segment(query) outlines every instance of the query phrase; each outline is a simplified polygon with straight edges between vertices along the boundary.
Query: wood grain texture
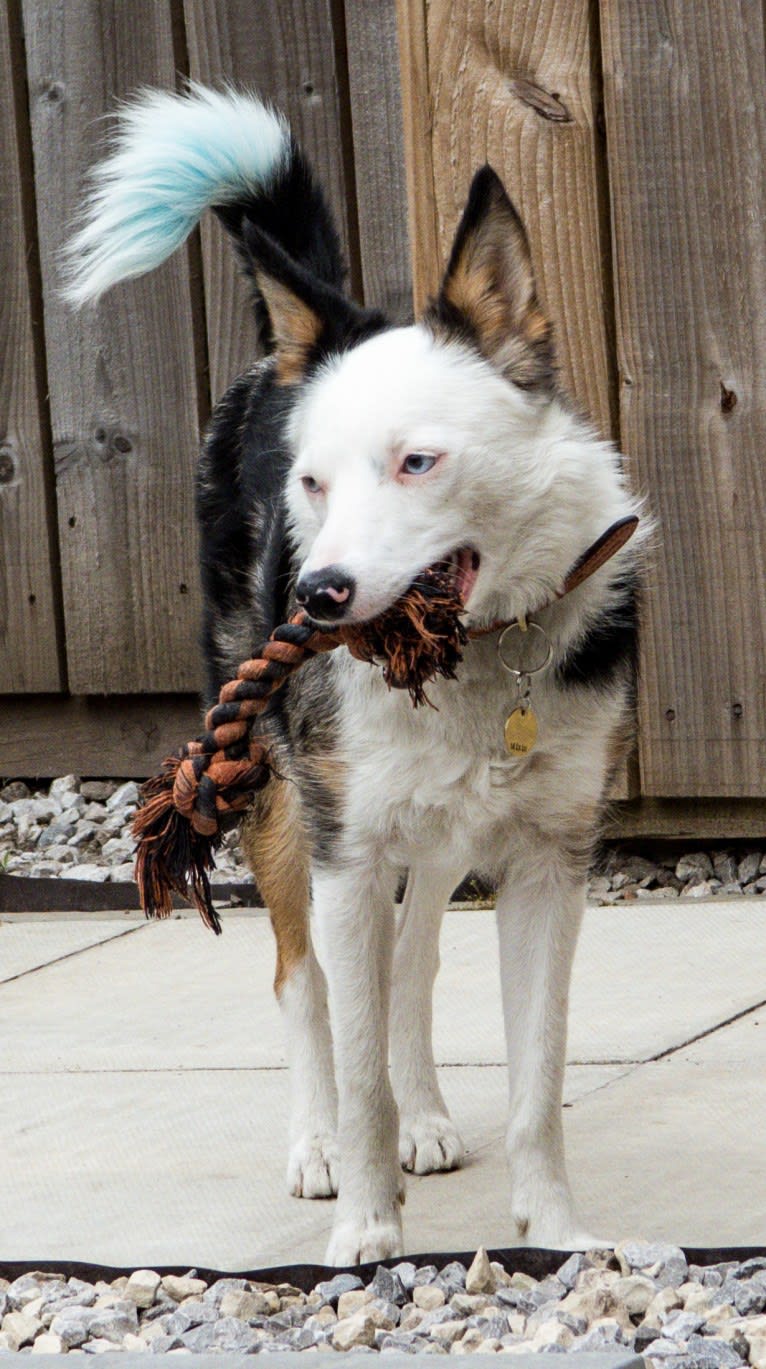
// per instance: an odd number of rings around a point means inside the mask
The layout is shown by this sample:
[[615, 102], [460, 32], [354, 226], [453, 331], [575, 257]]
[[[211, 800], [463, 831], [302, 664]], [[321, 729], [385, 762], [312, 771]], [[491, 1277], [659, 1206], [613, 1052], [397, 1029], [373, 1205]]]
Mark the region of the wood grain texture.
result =
[[397, 0], [397, 13], [400, 60], [409, 232], [411, 251], [414, 308], [417, 315], [438, 285], [441, 267], [434, 173], [432, 138], [433, 127], [430, 88], [426, 14], [426, 0]]
[[0, 235], [0, 521], [0, 690], [19, 693], [56, 690], [63, 684], [57, 639], [57, 574], [55, 550], [55, 525], [51, 503], [50, 455], [43, 426], [32, 311], [30, 261], [37, 249], [29, 237], [30, 219], [25, 220], [23, 196], [31, 193], [27, 165], [23, 165], [19, 134], [24, 131], [24, 78], [18, 33], [10, 34], [8, 6], [1, 6], [0, 13], [0, 197], [2, 228]]
[[[431, 148], [440, 262], [444, 262], [473, 172], [488, 160], [500, 174], [526, 225], [542, 298], [553, 320], [563, 383], [604, 434], [613, 434], [613, 367], [610, 359], [611, 287], [609, 272], [609, 228], [603, 182], [604, 166], [597, 126], [600, 89], [598, 70], [598, 14], [593, 0], [467, 0], [458, 7], [449, 0], [428, 0], [426, 22], [428, 102], [431, 118]], [[414, 186], [416, 197], [431, 194], [426, 176]]]
[[[331, 0], [234, 0], [184, 0], [190, 76], [207, 84], [228, 80], [255, 90], [285, 114], [327, 193], [347, 258], [355, 236], [349, 225], [353, 207], [348, 203], [343, 126]], [[255, 358], [256, 344], [247, 287], [237, 268], [231, 247], [220, 225], [208, 214], [201, 225], [212, 400], [216, 399]]]
[[602, 835], [609, 841], [623, 841], [628, 840], [685, 842], [747, 840], [761, 844], [766, 826], [766, 800], [757, 798], [702, 798], [652, 798], [643, 796], [628, 802], [611, 804]]
[[364, 300], [367, 305], [381, 308], [397, 323], [406, 323], [412, 318], [412, 283], [408, 229], [402, 103], [399, 74], [399, 54], [395, 0], [377, 0], [373, 3], [345, 0], [347, 65], [355, 168], [355, 181]]
[[762, 0], [702, 0], [691, 6], [683, 0], [601, 0], [606, 113], [614, 229], [621, 426], [624, 446], [660, 520], [659, 543], [645, 608], [640, 699], [641, 792], [651, 795], [763, 796], [766, 792], [766, 580], [766, 485], [762, 474], [766, 440], [766, 237], [764, 32]]
[[175, 70], [169, 5], [163, 0], [59, 0], [45, 5], [23, 0], [28, 65], [52, 424], [54, 445], [69, 678], [73, 693], [94, 693], [196, 689], [199, 676], [197, 559], [192, 483], [198, 445], [195, 361], [188, 270], [183, 252], [147, 278], [115, 288], [97, 307], [75, 314], [60, 298], [59, 252], [79, 205], [85, 169], [96, 159], [107, 127], [102, 116], [124, 95], [142, 85], [174, 86]]
[[65, 699], [41, 696], [31, 699], [0, 697], [0, 775], [51, 778], [72, 772], [81, 776], [144, 778], [157, 771], [164, 757], [201, 731], [201, 710], [196, 696], [159, 694], [148, 697], [91, 698], [83, 696]]

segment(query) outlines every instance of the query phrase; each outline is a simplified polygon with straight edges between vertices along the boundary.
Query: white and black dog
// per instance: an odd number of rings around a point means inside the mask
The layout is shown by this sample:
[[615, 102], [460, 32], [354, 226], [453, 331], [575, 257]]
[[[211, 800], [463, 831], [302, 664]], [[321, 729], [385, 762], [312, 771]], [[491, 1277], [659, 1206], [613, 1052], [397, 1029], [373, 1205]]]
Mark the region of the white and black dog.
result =
[[[464, 1148], [439, 1089], [430, 1039], [441, 916], [451, 893], [470, 870], [495, 884], [509, 1076], [509, 1240], [562, 1249], [592, 1243], [574, 1208], [565, 1169], [561, 1108], [570, 971], [584, 906], [586, 873], [608, 777], [630, 739], [634, 665], [636, 579], [645, 528], [585, 582], [557, 600], [568, 573], [605, 529], [637, 512], [616, 451], [577, 417], [555, 386], [550, 325], [538, 300], [525, 231], [498, 178], [488, 166], [475, 175], [439, 293], [414, 326], [398, 327], [347, 299], [337, 235], [321, 190], [283, 120], [252, 95], [192, 87], [183, 95], [146, 91], [122, 111], [113, 152], [96, 170], [82, 226], [70, 249], [69, 296], [80, 304], [162, 262], [210, 206], [228, 229], [253, 288], [257, 327], [265, 358], [233, 383], [215, 410], [202, 450], [198, 488], [208, 700], [299, 602], [321, 624], [368, 620], [390, 606], [427, 566], [451, 563], [469, 627], [533, 616], [550, 643], [550, 662], [532, 681], [538, 743], [509, 756], [503, 728], [522, 695], [497, 655], [498, 632], [468, 642], [457, 679], [429, 685], [432, 708], [413, 709], [406, 694], [388, 690], [378, 670], [341, 651], [317, 657], [289, 681], [265, 720], [285, 776], [264, 790], [244, 830], [243, 844], [272, 917], [277, 943], [277, 988], [288, 1036], [293, 1081], [288, 1186], [299, 1197], [339, 1195], [327, 1260], [343, 1265], [401, 1253], [402, 1166], [419, 1174], [459, 1166]], [[396, 889], [406, 870], [406, 894], [397, 916]], [[310, 910], [320, 956], [311, 947]]]

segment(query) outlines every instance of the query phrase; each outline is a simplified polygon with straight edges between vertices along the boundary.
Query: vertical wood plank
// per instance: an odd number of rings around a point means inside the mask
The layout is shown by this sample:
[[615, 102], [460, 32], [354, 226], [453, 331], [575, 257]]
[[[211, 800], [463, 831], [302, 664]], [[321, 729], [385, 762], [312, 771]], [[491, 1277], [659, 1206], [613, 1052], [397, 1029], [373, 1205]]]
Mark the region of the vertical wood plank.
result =
[[438, 286], [441, 262], [433, 162], [432, 121], [426, 17], [426, 0], [397, 0], [397, 10], [404, 131], [405, 163], [413, 285], [413, 301], [416, 314], [421, 311], [428, 297]]
[[[254, 6], [251, 0], [183, 0], [191, 77], [212, 85], [224, 79], [255, 90], [284, 113], [326, 190], [347, 258], [355, 240], [344, 172], [343, 128], [331, 0], [263, 0]], [[236, 376], [252, 363], [257, 349], [246, 284], [236, 266], [230, 244], [219, 224], [209, 214], [201, 224], [212, 399], [216, 400]]]
[[412, 286], [408, 229], [401, 89], [395, 0], [379, 0], [374, 4], [345, 0], [346, 40], [362, 272], [365, 304], [384, 309], [395, 322], [406, 322], [412, 317]]
[[607, 128], [614, 228], [621, 423], [624, 444], [660, 519], [659, 543], [645, 611], [640, 706], [640, 754], [643, 792], [650, 795], [760, 796], [766, 794], [766, 484], [762, 475], [766, 438], [766, 184], [766, 108], [764, 101], [764, 28], [762, 0], [702, 0], [691, 6], [683, 0], [601, 0]]
[[42, 266], [70, 688], [79, 693], [197, 689], [199, 682], [197, 561], [192, 482], [197, 450], [197, 401], [188, 269], [182, 252], [149, 277], [113, 289], [97, 307], [75, 315], [60, 299], [60, 249], [79, 205], [84, 170], [97, 158], [105, 131], [103, 115], [114, 108], [116, 100], [143, 85], [174, 86], [175, 74], [170, 11], [166, 0], [59, 0], [45, 5], [23, 0]]
[[29, 237], [22, 196], [30, 194], [29, 167], [22, 164], [25, 77], [19, 32], [11, 32], [9, 6], [0, 9], [0, 172], [2, 227], [0, 235], [0, 517], [0, 693], [56, 691], [63, 685], [57, 638], [57, 605], [55, 532], [44, 425], [35, 354], [30, 269], [35, 246]]
[[[604, 434], [613, 433], [613, 370], [610, 359], [611, 284], [608, 267], [609, 225], [600, 177], [602, 160], [597, 124], [600, 87], [598, 76], [598, 13], [592, 0], [469, 0], [457, 7], [448, 0], [429, 0], [426, 16], [427, 68], [439, 255], [444, 261], [473, 171], [488, 160], [501, 175], [526, 224], [542, 297], [554, 321], [562, 381]], [[427, 182], [416, 187], [416, 195], [428, 194]]]

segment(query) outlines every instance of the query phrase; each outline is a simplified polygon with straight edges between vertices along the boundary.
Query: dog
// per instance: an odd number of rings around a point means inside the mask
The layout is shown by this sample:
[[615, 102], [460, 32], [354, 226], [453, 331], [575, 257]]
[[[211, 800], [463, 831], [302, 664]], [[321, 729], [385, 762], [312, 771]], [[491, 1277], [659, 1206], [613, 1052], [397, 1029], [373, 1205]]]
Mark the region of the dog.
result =
[[[370, 620], [394, 603], [426, 567], [450, 567], [470, 631], [457, 678], [428, 685], [430, 707], [413, 708], [406, 694], [388, 689], [379, 671], [342, 650], [316, 657], [284, 686], [263, 722], [282, 771], [259, 796], [243, 830], [242, 842], [276, 932], [276, 986], [289, 1042], [292, 1096], [287, 1184], [297, 1197], [338, 1197], [327, 1262], [343, 1266], [402, 1253], [403, 1168], [420, 1175], [459, 1166], [465, 1149], [440, 1091], [431, 1044], [432, 998], [442, 911], [464, 875], [475, 871], [494, 885], [509, 1075], [508, 1241], [564, 1249], [595, 1243], [577, 1214], [566, 1173], [561, 1112], [570, 971], [585, 903], [586, 876], [609, 778], [631, 743], [638, 586], [648, 524], [570, 593], [556, 596], [606, 528], [636, 521], [641, 502], [628, 489], [619, 454], [577, 414], [557, 386], [550, 322], [539, 300], [526, 232], [497, 175], [487, 166], [474, 176], [438, 293], [413, 325], [401, 327], [347, 298], [339, 240], [323, 193], [283, 118], [250, 93], [191, 85], [181, 94], [145, 91], [121, 111], [113, 147], [99, 166], [68, 254], [68, 296], [77, 305], [161, 264], [211, 207], [228, 231], [252, 290], [261, 356], [216, 405], [202, 448], [198, 484], [207, 701], [298, 604], [323, 626]], [[539, 731], [534, 747], [506, 733], [532, 717]], [[406, 872], [406, 890], [397, 916], [395, 891]]]

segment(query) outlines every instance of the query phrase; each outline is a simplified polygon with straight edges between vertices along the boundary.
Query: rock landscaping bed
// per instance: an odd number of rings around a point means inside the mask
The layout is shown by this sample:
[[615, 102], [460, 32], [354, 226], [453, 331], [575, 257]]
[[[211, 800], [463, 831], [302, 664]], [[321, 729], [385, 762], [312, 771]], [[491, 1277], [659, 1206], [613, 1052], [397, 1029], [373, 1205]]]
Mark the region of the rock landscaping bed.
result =
[[[71, 775], [55, 779], [49, 786], [34, 789], [23, 781], [0, 782], [0, 871], [19, 876], [127, 884], [133, 880], [133, 843], [128, 829], [139, 798], [136, 781], [81, 780]], [[734, 850], [730, 848], [658, 854], [653, 858], [614, 847], [602, 854], [590, 878], [590, 899], [598, 904], [608, 904], [629, 900], [691, 898], [763, 894], [766, 890], [766, 850], [751, 847]], [[252, 883], [252, 874], [241, 860], [234, 832], [216, 855], [217, 868], [212, 874], [212, 884], [237, 885]]]
[[209, 1282], [195, 1273], [164, 1275], [146, 1268], [112, 1280], [91, 1282], [54, 1273], [27, 1273], [11, 1282], [0, 1278], [0, 1349], [36, 1353], [98, 1353], [115, 1350], [161, 1352], [353, 1350], [423, 1352], [433, 1354], [562, 1352], [629, 1349], [643, 1355], [650, 1366], [668, 1369], [766, 1369], [766, 1257], [702, 1266], [689, 1263], [679, 1247], [630, 1240], [609, 1251], [572, 1254], [555, 1272], [538, 1280], [525, 1272], [509, 1273], [480, 1249], [468, 1268], [456, 1260], [440, 1269], [403, 1261], [388, 1268], [380, 1266], [367, 1282], [355, 1274], [339, 1273], [306, 1292], [292, 1285], [228, 1277]]

